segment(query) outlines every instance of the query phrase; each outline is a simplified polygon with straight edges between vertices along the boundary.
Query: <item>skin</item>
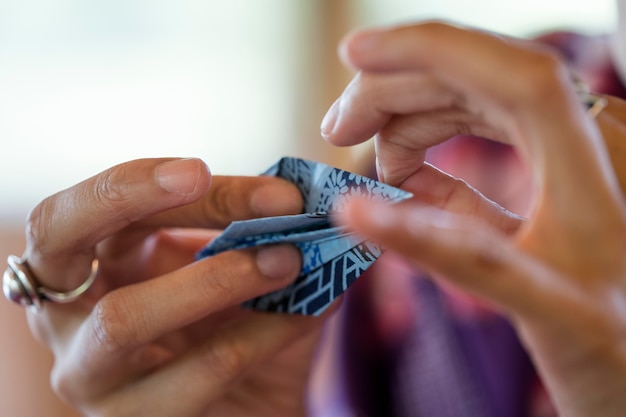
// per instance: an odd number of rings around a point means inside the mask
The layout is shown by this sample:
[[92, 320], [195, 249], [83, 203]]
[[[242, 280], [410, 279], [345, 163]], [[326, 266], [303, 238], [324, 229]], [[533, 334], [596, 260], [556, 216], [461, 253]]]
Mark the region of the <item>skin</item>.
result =
[[193, 263], [194, 255], [217, 231], [234, 219], [300, 213], [302, 200], [296, 187], [278, 178], [212, 177], [204, 162], [196, 159], [147, 159], [124, 163], [46, 199], [29, 214], [26, 255], [34, 275], [41, 278], [41, 284], [62, 291], [78, 286], [88, 273], [93, 257], [99, 258], [99, 271], [96, 284], [78, 300], [69, 304], [45, 303], [42, 311], [28, 314], [30, 327], [37, 339], [51, 348], [56, 360], [50, 381], [59, 396], [88, 416], [182, 416], [305, 415], [304, 393], [311, 359], [323, 318], [255, 313], [238, 307], [242, 301], [288, 285], [300, 271], [300, 252], [290, 246], [227, 253]]
[[[571, 83], [571, 73], [557, 57], [529, 44], [431, 21], [423, 24], [358, 32], [346, 37], [339, 50], [345, 63], [360, 72], [327, 113], [322, 125], [322, 134], [332, 145], [349, 146], [375, 137], [378, 172], [386, 182], [414, 192], [416, 197], [411, 203], [390, 207], [354, 200], [340, 220], [358, 233], [381, 243], [445, 283], [461, 288], [494, 305], [511, 318], [551, 394], [560, 416], [620, 416], [626, 408], [626, 209], [624, 201], [625, 169], [624, 103], [614, 98], [595, 120], [586, 114]], [[526, 220], [489, 201], [466, 184], [424, 163], [425, 150], [458, 134], [473, 134], [513, 145], [527, 165], [535, 182], [534, 206]]]
[[[340, 53], [347, 64], [361, 72], [325, 117], [323, 135], [333, 144], [347, 146], [375, 137], [379, 172], [386, 181], [412, 191], [416, 197], [411, 203], [388, 207], [355, 200], [341, 220], [358, 232], [385, 245], [448, 284], [462, 288], [494, 304], [511, 317], [556, 402], [561, 416], [619, 416], [626, 407], [626, 256], [626, 212], [622, 190], [624, 183], [624, 104], [613, 100], [595, 121], [585, 114], [571, 85], [568, 71], [556, 58], [529, 45], [437, 23], [354, 33], [343, 42]], [[304, 392], [313, 349], [325, 317], [317, 318], [248, 312], [238, 308], [242, 301], [290, 283], [301, 265], [296, 249], [287, 246], [257, 251], [237, 251], [193, 263], [193, 254], [212, 237], [231, 220], [300, 212], [301, 200], [293, 186], [275, 178], [212, 177], [200, 160], [148, 159], [123, 164], [48, 198], [33, 210], [29, 218], [25, 256], [41, 284], [60, 291], [74, 288], [84, 280], [95, 256], [101, 264], [98, 279], [89, 292], [71, 305], [47, 303], [39, 314], [28, 313], [32, 333], [56, 355], [51, 380], [57, 394], [89, 416], [173, 415], [184, 416], [305, 415]], [[466, 184], [422, 162], [426, 149], [459, 133], [472, 133], [515, 145], [532, 172], [536, 185], [535, 206], [527, 220], [489, 201]]]

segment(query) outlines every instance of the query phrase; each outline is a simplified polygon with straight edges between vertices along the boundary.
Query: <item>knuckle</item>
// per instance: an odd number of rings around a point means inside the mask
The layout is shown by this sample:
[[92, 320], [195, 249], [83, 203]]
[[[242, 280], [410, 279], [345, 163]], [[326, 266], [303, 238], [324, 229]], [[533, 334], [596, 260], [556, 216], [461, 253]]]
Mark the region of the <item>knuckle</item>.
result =
[[205, 285], [201, 287], [203, 292], [207, 295], [206, 299], [212, 299], [219, 295], [225, 299], [231, 299], [235, 298], [237, 291], [232, 279], [229, 279], [223, 275], [219, 274], [206, 281]]
[[440, 206], [445, 209], [455, 209], [455, 205], [460, 201], [463, 201], [476, 194], [471, 192], [471, 186], [463, 179], [455, 177], [451, 177], [445, 187], [441, 187], [440, 190], [441, 195], [439, 196]]
[[475, 266], [476, 269], [488, 274], [489, 275], [494, 274], [503, 269], [503, 258], [501, 252], [496, 245], [487, 244], [489, 245], [480, 245], [476, 247], [472, 262]]
[[452, 133], [451, 137], [456, 136], [467, 136], [475, 134], [473, 127], [470, 123], [462, 118], [458, 118], [455, 122], [451, 127], [452, 129]]
[[[465, 230], [465, 235], [460, 238], [468, 242], [469, 250], [468, 265], [473, 271], [477, 271], [482, 279], [490, 281], [492, 285], [497, 285], [503, 288], [509, 288], [510, 281], [505, 279], [498, 279], [496, 284], [491, 277], [506, 276], [510, 271], [510, 251], [511, 247], [504, 241], [494, 236], [494, 230], [485, 224], [484, 227], [475, 228], [469, 227]], [[488, 233], [486, 228], [490, 228]]]
[[435, 19], [416, 24], [401, 26], [396, 30], [409, 41], [415, 40], [419, 42], [426, 39], [432, 40], [433, 39], [445, 39], [451, 36], [456, 29], [450, 22], [442, 19]]
[[69, 403], [73, 403], [74, 395], [74, 391], [72, 387], [72, 378], [68, 374], [68, 373], [61, 369], [61, 367], [55, 365], [52, 370], [50, 376], [50, 384], [53, 391], [58, 397], [64, 401]]
[[147, 238], [149, 241], [150, 247], [155, 248], [151, 253], [147, 255], [151, 258], [156, 258], [165, 251], [174, 250], [179, 246], [179, 242], [168, 230], [164, 229], [159, 229], [153, 233]]
[[201, 366], [211, 375], [223, 380], [229, 380], [234, 378], [243, 372], [247, 367], [250, 361], [250, 350], [246, 345], [231, 338], [223, 338], [222, 340], [205, 345], [201, 356]]
[[142, 405], [142, 401], [128, 401], [120, 400], [119, 396], [114, 394], [107, 397], [102, 398], [97, 401], [88, 404], [88, 409], [85, 413], [87, 417], [126, 417], [144, 415], [141, 411]]
[[130, 325], [130, 316], [133, 321], [137, 321], [138, 317], [136, 312], [131, 314], [131, 312], [119, 291], [115, 291], [108, 294], [99, 301], [95, 306], [90, 317], [92, 322], [91, 331], [91, 337], [99, 348], [105, 352], [110, 353], [114, 353], [124, 351], [131, 348], [136, 345], [140, 337], [136, 329], [139, 327]]
[[35, 340], [45, 346], [51, 347], [51, 343], [53, 339], [54, 335], [47, 317], [42, 314], [33, 313], [29, 311], [27, 314], [27, 324], [30, 331]]
[[32, 250], [45, 254], [47, 251], [47, 245], [49, 241], [49, 231], [51, 230], [54, 220], [55, 207], [54, 206], [53, 197], [49, 197], [44, 200], [29, 213], [26, 220], [25, 232], [27, 241]]
[[523, 105], [544, 107], [544, 104], [555, 98], [561, 98], [565, 90], [571, 86], [569, 74], [565, 64], [553, 54], [545, 51], [530, 51], [524, 57], [527, 65], [525, 65], [523, 70], [518, 70], [516, 84], [517, 88], [513, 89], [513, 93], [509, 98], [510, 104], [518, 101], [520, 96], [523, 100]]
[[203, 219], [213, 219], [215, 223], [222, 225], [228, 224], [233, 218], [233, 203], [234, 197], [232, 192], [233, 188], [214, 183], [210, 193], [207, 194], [207, 198], [203, 201], [206, 203], [201, 205]]
[[[209, 270], [202, 274], [199, 285], [199, 289], [207, 299], [215, 299], [218, 295], [223, 301], [237, 299], [241, 289], [239, 284], [243, 281], [236, 277], [251, 277], [256, 272], [252, 265], [251, 257], [248, 253], [233, 252], [219, 255], [215, 259], [220, 259], [223, 261], [218, 263], [207, 262]], [[230, 265], [227, 269], [223, 268], [224, 265]]]
[[420, 36], [429, 37], [438, 37], [450, 31], [452, 26], [443, 20], [437, 19], [432, 20], [421, 24], [408, 26], [407, 28], [410, 32]]
[[463, 269], [470, 267], [472, 271], [480, 271], [480, 274], [487, 279], [496, 275], [500, 272], [506, 270], [506, 263], [504, 242], [493, 241], [492, 228], [482, 221], [478, 224], [467, 224], [458, 226], [456, 232], [456, 238], [459, 243], [459, 249], [465, 253], [465, 260]]
[[55, 363], [50, 374], [50, 385], [53, 392], [63, 401], [71, 405], [75, 406], [80, 403], [84, 403], [86, 399], [84, 396], [85, 392], [77, 382], [74, 372], [67, 368], [67, 366], [63, 366], [56, 362]]
[[129, 184], [126, 177], [127, 168], [121, 165], [116, 167], [108, 169], [96, 177], [94, 187], [92, 188], [95, 200], [106, 208], [119, 209], [120, 205], [129, 200]]
[[50, 384], [53, 391], [57, 397], [74, 408], [79, 409], [87, 416], [92, 417], [107, 417], [112, 416], [119, 417], [140, 415], [136, 406], [140, 404], [135, 402], [117, 401], [116, 396], [102, 396], [85, 389], [85, 384], [78, 383], [74, 374], [59, 366], [54, 366], [50, 375]]

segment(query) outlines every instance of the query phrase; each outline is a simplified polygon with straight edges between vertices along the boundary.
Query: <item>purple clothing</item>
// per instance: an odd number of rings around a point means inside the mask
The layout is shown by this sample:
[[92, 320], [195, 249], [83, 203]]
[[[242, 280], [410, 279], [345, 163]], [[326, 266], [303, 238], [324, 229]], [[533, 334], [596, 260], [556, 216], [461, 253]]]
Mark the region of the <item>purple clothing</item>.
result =
[[371, 326], [372, 311], [367, 304], [367, 297], [360, 296], [367, 290], [367, 279], [362, 278], [355, 289], [349, 293], [344, 306], [344, 360], [349, 399], [357, 416], [397, 416], [460, 417], [465, 416], [488, 417], [523, 417], [527, 415], [527, 406], [535, 375], [532, 365], [508, 322], [497, 315], [479, 321], [457, 320], [448, 310], [441, 291], [427, 278], [415, 278], [415, 297], [419, 307], [415, 327], [403, 342], [390, 351], [383, 346]]

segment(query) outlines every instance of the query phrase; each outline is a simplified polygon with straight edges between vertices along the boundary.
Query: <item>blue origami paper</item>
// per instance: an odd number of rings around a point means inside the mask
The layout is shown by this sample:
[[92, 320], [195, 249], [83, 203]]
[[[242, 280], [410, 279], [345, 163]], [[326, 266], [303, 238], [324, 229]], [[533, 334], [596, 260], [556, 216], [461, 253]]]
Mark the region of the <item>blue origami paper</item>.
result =
[[295, 282], [287, 287], [248, 301], [245, 305], [256, 310], [312, 315], [319, 315], [361, 275], [382, 253], [382, 248], [349, 232], [343, 227], [333, 225], [330, 220], [333, 213], [340, 212], [350, 197], [355, 195], [392, 204], [408, 199], [413, 194], [368, 178], [320, 163], [297, 158], [284, 157], [264, 173], [280, 177], [296, 184], [304, 199], [304, 213], [299, 215], [281, 216], [232, 222], [218, 237], [199, 252], [197, 258], [212, 256], [225, 251], [281, 243], [292, 243], [301, 251], [303, 260], [302, 270]]

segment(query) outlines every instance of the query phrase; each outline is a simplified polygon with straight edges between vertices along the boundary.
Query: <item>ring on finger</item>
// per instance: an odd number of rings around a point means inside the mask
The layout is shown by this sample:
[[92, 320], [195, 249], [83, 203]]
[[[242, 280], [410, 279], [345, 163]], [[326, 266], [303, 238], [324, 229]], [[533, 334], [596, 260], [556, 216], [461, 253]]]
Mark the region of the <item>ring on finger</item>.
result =
[[573, 74], [572, 75], [572, 80], [576, 88], [576, 90], [580, 100], [587, 110], [587, 114], [594, 118], [608, 105], [608, 100], [604, 97], [600, 95], [592, 93], [586, 83], [579, 77]]
[[28, 265], [27, 261], [11, 254], [7, 259], [8, 267], [4, 272], [2, 285], [4, 294], [7, 299], [20, 305], [38, 312], [42, 307], [43, 301], [50, 301], [58, 303], [68, 303], [75, 300], [90, 288], [96, 277], [98, 269], [98, 260], [93, 260], [91, 273], [83, 283], [75, 289], [67, 292], [58, 292], [45, 287], [38, 284], [36, 278]]

